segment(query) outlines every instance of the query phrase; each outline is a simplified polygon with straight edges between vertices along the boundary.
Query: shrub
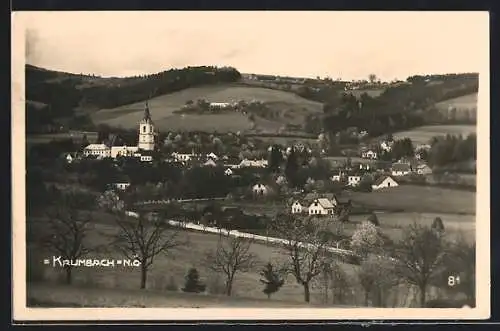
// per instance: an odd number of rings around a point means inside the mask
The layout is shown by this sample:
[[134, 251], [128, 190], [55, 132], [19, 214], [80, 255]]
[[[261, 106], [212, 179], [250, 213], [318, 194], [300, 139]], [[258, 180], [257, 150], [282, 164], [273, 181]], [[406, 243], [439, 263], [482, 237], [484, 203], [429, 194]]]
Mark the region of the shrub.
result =
[[199, 293], [205, 291], [206, 285], [202, 284], [199, 279], [199, 275], [197, 269], [195, 268], [190, 268], [185, 278], [185, 283], [184, 288], [182, 288], [183, 293], [184, 292]]

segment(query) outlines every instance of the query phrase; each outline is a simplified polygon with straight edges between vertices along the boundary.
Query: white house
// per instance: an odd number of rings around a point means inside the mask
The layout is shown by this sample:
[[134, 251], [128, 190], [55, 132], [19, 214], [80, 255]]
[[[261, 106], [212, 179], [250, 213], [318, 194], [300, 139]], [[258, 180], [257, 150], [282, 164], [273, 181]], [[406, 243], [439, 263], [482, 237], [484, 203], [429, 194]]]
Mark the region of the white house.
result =
[[89, 144], [84, 148], [84, 152], [83, 152], [85, 156], [95, 156], [103, 158], [106, 157], [110, 157], [111, 155], [111, 148], [108, 146], [104, 144]]
[[331, 178], [332, 181], [342, 181], [340, 180], [344, 177], [344, 173], [341, 171], [339, 171], [339, 173], [333, 175]]
[[227, 168], [224, 173], [226, 174], [224, 175], [230, 176], [234, 173], [233, 172], [231, 168]]
[[355, 187], [353, 186], [358, 186], [361, 180], [361, 176], [359, 175], [349, 175], [348, 177], [348, 181], [347, 185], [350, 186]]
[[381, 149], [387, 152], [390, 152], [392, 149], [394, 143], [391, 141], [392, 142], [387, 141], [383, 141], [380, 145]]
[[65, 157], [65, 159], [67, 163], [71, 163], [73, 162], [74, 158], [71, 154], [67, 154]]
[[215, 167], [216, 165], [216, 164], [213, 159], [209, 159], [202, 165], [204, 166], [208, 166]]
[[179, 153], [175, 152], [171, 154], [171, 155], [174, 160], [178, 162], [185, 162], [189, 161], [195, 156], [194, 153], [188, 153], [190, 154], [184, 153]]
[[232, 106], [232, 104], [227, 102], [211, 102], [209, 105], [210, 108], [217, 109], [217, 108], [220, 109], [227, 108]]
[[408, 175], [411, 171], [411, 165], [407, 163], [394, 163], [392, 166], [391, 172], [392, 176], [403, 176]]
[[369, 159], [377, 159], [377, 152], [376, 152], [372, 150], [362, 151], [362, 158]]
[[216, 161], [219, 159], [217, 155], [212, 152], [212, 153], [206, 155], [206, 158], [209, 159]]
[[416, 167], [417, 174], [421, 175], [425, 175], [432, 174], [432, 169], [426, 164], [421, 164]]
[[308, 211], [309, 215], [326, 215], [333, 214], [334, 212], [334, 206], [328, 199], [324, 198], [320, 198], [315, 200], [314, 200], [308, 208]]
[[117, 183], [113, 183], [113, 187], [114, 187], [120, 190], [126, 190], [131, 184], [128, 182], [115, 182]]
[[268, 187], [262, 184], [258, 183], [259, 184], [256, 184], [252, 187], [252, 191], [255, 196], [263, 196], [267, 195], [269, 190]]
[[292, 205], [291, 210], [292, 214], [295, 214], [302, 213], [305, 208], [303, 207], [301, 203], [297, 200]]
[[268, 161], [264, 159], [258, 160], [253, 160], [245, 159], [240, 162], [239, 167], [258, 167], [262, 168], [267, 167], [268, 163]]
[[138, 152], [138, 147], [136, 146], [127, 146], [123, 145], [125, 146], [112, 146], [111, 149], [111, 157], [114, 158], [118, 157], [119, 156], [132, 156], [135, 154], [134, 153]]
[[380, 176], [372, 185], [372, 189], [375, 190], [381, 189], [383, 188], [396, 187], [400, 185], [392, 178], [393, 177], [388, 176]]
[[140, 161], [143, 162], [152, 162], [153, 158], [151, 155], [141, 155], [140, 157]]

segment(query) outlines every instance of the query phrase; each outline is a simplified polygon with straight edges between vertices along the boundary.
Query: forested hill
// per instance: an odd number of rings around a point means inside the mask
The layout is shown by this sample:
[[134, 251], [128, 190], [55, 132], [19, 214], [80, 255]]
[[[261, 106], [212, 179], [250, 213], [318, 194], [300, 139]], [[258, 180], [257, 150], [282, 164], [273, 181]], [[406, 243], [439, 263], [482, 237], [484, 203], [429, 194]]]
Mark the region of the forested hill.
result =
[[329, 98], [322, 100], [324, 102], [323, 127], [327, 132], [334, 133], [348, 127], [357, 127], [367, 131], [376, 136], [383, 133], [392, 132], [424, 124], [451, 123], [461, 123], [474, 124], [476, 119], [476, 109], [472, 109], [455, 116], [455, 111], [448, 114], [447, 110], [443, 111], [436, 108], [436, 104], [442, 101], [477, 93], [479, 83], [478, 74], [465, 74], [436, 75], [428, 76], [411, 76], [404, 82], [387, 87], [379, 96], [372, 97], [365, 93], [357, 97], [349, 93], [331, 93]]
[[229, 67], [220, 68], [211, 66], [189, 67], [178, 69], [172, 69], [155, 74], [122, 78], [106, 78], [92, 75], [74, 74], [48, 70], [30, 65], [26, 65], [26, 108], [28, 120], [28, 132], [37, 132], [48, 126], [54, 125], [61, 118], [71, 119], [75, 123], [84, 123], [87, 119], [86, 113], [103, 108], [112, 108], [145, 100], [152, 97], [182, 90], [187, 88], [204, 85], [233, 82], [238, 81], [242, 76], [236, 69]]

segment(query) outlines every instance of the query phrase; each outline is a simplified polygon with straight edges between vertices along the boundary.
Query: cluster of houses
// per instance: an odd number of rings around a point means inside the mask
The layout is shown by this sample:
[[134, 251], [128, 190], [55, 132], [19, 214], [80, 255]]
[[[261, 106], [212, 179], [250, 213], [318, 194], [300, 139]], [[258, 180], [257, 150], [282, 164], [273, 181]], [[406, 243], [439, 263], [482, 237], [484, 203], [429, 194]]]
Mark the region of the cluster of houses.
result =
[[319, 215], [339, 215], [342, 211], [347, 209], [351, 207], [351, 201], [343, 202], [339, 201], [337, 197], [333, 194], [329, 193], [323, 194], [314, 193], [310, 193], [305, 195], [302, 199], [294, 199], [290, 200], [291, 204], [291, 213], [294, 214]]

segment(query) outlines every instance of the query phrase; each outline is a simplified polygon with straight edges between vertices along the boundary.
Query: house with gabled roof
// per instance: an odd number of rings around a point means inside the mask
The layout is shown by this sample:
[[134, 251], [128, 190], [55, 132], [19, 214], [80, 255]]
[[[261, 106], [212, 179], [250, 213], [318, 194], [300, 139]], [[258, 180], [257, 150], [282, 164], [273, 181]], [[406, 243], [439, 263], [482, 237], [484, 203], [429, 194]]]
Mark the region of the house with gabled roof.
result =
[[374, 190], [378, 190], [383, 188], [396, 187], [400, 185], [390, 176], [380, 176], [372, 185], [372, 189]]
[[411, 165], [408, 163], [403, 163], [397, 162], [399, 163], [393, 163], [392, 167], [391, 168], [391, 172], [392, 176], [404, 176], [410, 174], [412, 170]]
[[309, 205], [308, 210], [308, 214], [311, 215], [333, 215], [334, 213], [335, 207], [332, 203], [332, 202], [325, 198], [318, 198], [320, 199], [316, 199]]

